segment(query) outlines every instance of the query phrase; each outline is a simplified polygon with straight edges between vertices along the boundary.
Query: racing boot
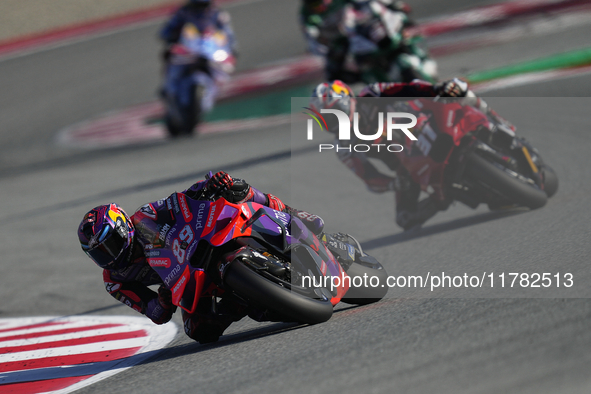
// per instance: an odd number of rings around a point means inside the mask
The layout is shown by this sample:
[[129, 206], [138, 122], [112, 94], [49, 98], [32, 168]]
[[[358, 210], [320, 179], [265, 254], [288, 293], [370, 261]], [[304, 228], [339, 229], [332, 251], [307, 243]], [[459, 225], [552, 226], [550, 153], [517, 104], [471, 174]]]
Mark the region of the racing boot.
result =
[[184, 330], [187, 336], [202, 344], [217, 342], [222, 334], [232, 323], [240, 320], [248, 314], [247, 308], [243, 305], [228, 299], [222, 298], [220, 302], [216, 302], [215, 298], [202, 297], [199, 302], [196, 313], [190, 314], [182, 309], [182, 317], [184, 325]]
[[449, 205], [447, 202], [442, 203], [438, 202], [431, 198], [427, 198], [417, 203], [417, 211], [397, 210], [396, 223], [406, 231], [417, 229], [421, 227], [426, 221], [435, 215], [438, 211], [446, 210]]

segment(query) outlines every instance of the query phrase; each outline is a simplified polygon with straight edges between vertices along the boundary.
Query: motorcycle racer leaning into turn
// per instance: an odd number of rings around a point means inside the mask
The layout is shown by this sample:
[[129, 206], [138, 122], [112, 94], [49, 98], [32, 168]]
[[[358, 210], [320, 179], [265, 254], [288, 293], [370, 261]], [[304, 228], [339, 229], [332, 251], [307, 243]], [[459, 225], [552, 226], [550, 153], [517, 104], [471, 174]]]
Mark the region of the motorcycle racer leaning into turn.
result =
[[[120, 206], [114, 203], [98, 206], [86, 213], [78, 228], [78, 236], [82, 249], [99, 267], [103, 268], [103, 278], [107, 292], [117, 300], [148, 317], [156, 324], [163, 324], [169, 322], [177, 308], [172, 302], [172, 293], [154, 269], [148, 264], [145, 247], [152, 246], [143, 240], [152, 238], [143, 233], [145, 220], [155, 222], [157, 211], [167, 208], [165, 200], [159, 200], [142, 206], [133, 215], [128, 216]], [[220, 196], [232, 203], [255, 202], [300, 218], [313, 233], [321, 234], [325, 224], [320, 217], [287, 206], [278, 198], [271, 194], [266, 194], [250, 186], [243, 180], [230, 177], [227, 173], [220, 171], [208, 179], [196, 183], [182, 193], [188, 198], [199, 199], [204, 193], [214, 196]], [[185, 334], [201, 343], [215, 342], [232, 322], [237, 321], [247, 315], [258, 321], [267, 321], [264, 312], [251, 310], [242, 305], [222, 297], [216, 314], [212, 309], [211, 298], [202, 298], [194, 315], [182, 310]], [[159, 285], [157, 293], [150, 289], [151, 285]]]
[[[165, 82], [160, 91], [160, 96], [178, 96], [184, 104], [190, 101], [189, 97], [192, 93], [190, 83], [181, 83], [184, 79], [192, 78], [192, 71], [197, 68], [202, 67], [211, 71], [207, 64], [207, 59], [194, 59], [180, 44], [184, 35], [194, 36], [211, 31], [223, 31], [229, 42], [232, 54], [227, 60], [223, 62], [224, 72], [230, 74], [235, 70], [235, 59], [237, 55], [237, 44], [233, 30], [229, 13], [219, 9], [212, 4], [212, 0], [190, 0], [184, 6], [180, 7], [162, 29], [159, 34], [159, 38], [164, 42], [165, 46], [162, 56], [164, 63]], [[207, 97], [203, 102], [205, 112], [210, 111], [214, 104], [216, 89], [210, 86], [211, 97]]]
[[[421, 188], [412, 178], [407, 170], [402, 166], [396, 154], [385, 150], [377, 151], [359, 152], [347, 148], [357, 142], [357, 136], [350, 141], [340, 141], [337, 137], [334, 143], [340, 149], [336, 149], [339, 160], [364, 181], [369, 191], [376, 193], [395, 191], [396, 223], [405, 230], [417, 228], [438, 212], [447, 209], [451, 201], [440, 202], [432, 198], [426, 198], [419, 201]], [[482, 111], [497, 116], [485, 102], [468, 89], [468, 84], [460, 79], [456, 78], [435, 84], [419, 80], [415, 80], [409, 83], [375, 83], [362, 88], [358, 98], [387, 97], [411, 98], [418, 97], [434, 97], [467, 98], [470, 104]], [[359, 105], [351, 88], [340, 80], [320, 84], [314, 89], [310, 105], [319, 112], [323, 109], [335, 109], [343, 111], [352, 119], [355, 112], [371, 113], [370, 108], [363, 108], [366, 104]], [[385, 163], [390, 170], [396, 173], [396, 178], [380, 172], [368, 159], [376, 159]], [[338, 131], [338, 124], [329, 122], [332, 117], [327, 117], [328, 131], [336, 135]], [[373, 124], [371, 115], [367, 121]], [[376, 143], [385, 136], [380, 136]]]

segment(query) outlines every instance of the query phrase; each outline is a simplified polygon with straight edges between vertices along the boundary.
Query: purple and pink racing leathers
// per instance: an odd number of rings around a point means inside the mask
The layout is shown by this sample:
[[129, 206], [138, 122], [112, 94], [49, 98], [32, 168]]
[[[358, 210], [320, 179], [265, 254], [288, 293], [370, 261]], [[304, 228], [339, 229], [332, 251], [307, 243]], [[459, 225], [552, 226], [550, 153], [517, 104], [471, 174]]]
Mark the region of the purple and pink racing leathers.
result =
[[[157, 246], [165, 247], [167, 240], [166, 236], [169, 226], [166, 221], [170, 216], [166, 200], [162, 199], [142, 206], [131, 216], [136, 232], [132, 251], [131, 264], [120, 270], [104, 270], [103, 276], [107, 292], [124, 304], [145, 315], [158, 325], [169, 321], [176, 309], [169, 301], [163, 303], [159, 294], [148, 287], [154, 285], [161, 285], [159, 293], [168, 292], [168, 285], [147, 262], [151, 249]], [[223, 299], [218, 306], [218, 313], [211, 312], [211, 299], [204, 298], [198, 305], [197, 310], [193, 315], [183, 310], [182, 315], [186, 335], [202, 343], [215, 341], [232, 322], [240, 319], [250, 313], [245, 308]], [[266, 194], [250, 186], [240, 179], [234, 179], [234, 185], [220, 195], [232, 203], [254, 202], [292, 214], [302, 214], [304, 221], [312, 231], [322, 232], [323, 223], [321, 219], [313, 215], [286, 207], [280, 199], [270, 194]], [[206, 187], [207, 181], [199, 181], [183, 192], [189, 198], [199, 198]], [[206, 284], [205, 293], [209, 291]]]
[[[146, 259], [146, 252], [141, 241], [150, 235], [145, 233], [148, 226], [141, 225], [147, 220], [153, 220], [154, 226], [158, 229], [157, 217], [158, 213], [167, 209], [165, 200], [159, 200], [142, 206], [130, 217], [136, 227], [137, 235], [134, 241], [131, 264], [122, 270], [104, 270], [103, 274], [106, 290], [116, 299], [135, 310], [145, 315], [158, 325], [168, 322], [177, 307], [165, 308], [159, 301], [158, 294], [148, 287], [152, 285], [165, 285], [162, 279], [150, 266]], [[266, 205], [274, 209], [278, 207], [277, 201], [282, 204], [276, 197], [268, 198], [267, 195], [254, 188], [245, 184], [246, 188], [243, 200], [231, 201], [236, 203], [249, 202], [255, 202]], [[183, 192], [189, 197], [199, 195], [206, 185], [206, 181], [199, 181]], [[199, 324], [199, 318], [194, 322], [186, 321], [194, 318], [183, 313], [183, 318], [186, 327], [192, 327], [189, 334], [198, 335], [196, 331]]]

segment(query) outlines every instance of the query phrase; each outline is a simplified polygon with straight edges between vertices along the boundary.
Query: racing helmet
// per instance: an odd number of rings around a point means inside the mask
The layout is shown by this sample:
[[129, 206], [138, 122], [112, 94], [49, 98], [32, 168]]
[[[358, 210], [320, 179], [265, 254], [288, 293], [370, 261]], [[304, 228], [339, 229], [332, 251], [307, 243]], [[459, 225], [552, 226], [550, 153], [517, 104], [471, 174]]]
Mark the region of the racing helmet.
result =
[[[321, 83], [314, 88], [310, 104], [313, 109], [319, 112], [322, 109], [333, 109], [340, 110], [346, 113], [351, 121], [353, 121], [353, 117], [356, 107], [356, 101], [355, 96], [351, 88], [346, 84], [339, 80]], [[338, 133], [338, 119], [334, 116], [328, 116], [324, 118], [327, 124], [328, 131], [334, 133]]]
[[120, 269], [125, 267], [131, 259], [131, 254], [135, 230], [131, 220], [121, 207], [114, 203], [99, 206], [89, 211], [84, 217], [78, 229], [78, 236], [83, 251], [100, 267], [106, 269]]

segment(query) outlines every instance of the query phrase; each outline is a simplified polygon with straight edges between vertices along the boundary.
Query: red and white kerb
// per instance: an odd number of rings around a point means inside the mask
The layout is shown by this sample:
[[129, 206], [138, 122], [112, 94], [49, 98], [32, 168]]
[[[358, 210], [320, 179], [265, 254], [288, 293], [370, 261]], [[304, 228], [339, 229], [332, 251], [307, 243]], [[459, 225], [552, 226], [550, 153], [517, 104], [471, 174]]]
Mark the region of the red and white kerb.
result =
[[177, 326], [173, 323], [157, 326], [148, 319], [143, 317], [113, 316], [72, 316], [59, 318], [45, 317], [17, 318], [0, 319], [0, 393], [68, 393], [118, 373], [142, 361], [164, 347], [173, 340], [177, 332]]

